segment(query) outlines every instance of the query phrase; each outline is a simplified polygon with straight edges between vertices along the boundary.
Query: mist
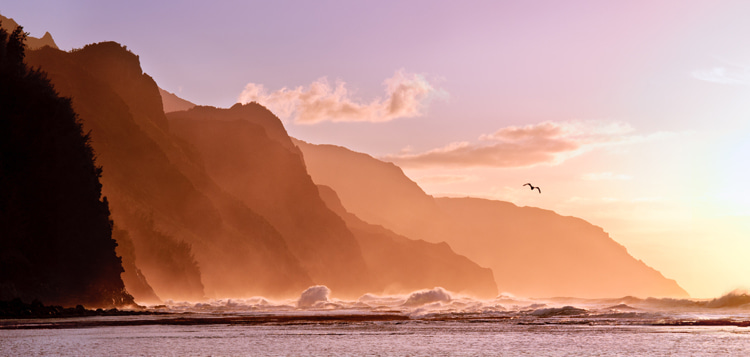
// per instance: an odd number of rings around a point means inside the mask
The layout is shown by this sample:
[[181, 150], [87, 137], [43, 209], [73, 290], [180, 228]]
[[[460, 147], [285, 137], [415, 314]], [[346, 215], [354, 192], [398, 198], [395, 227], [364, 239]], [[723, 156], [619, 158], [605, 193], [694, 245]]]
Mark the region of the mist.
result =
[[[481, 299], [494, 299], [500, 294], [529, 297], [614, 298], [620, 296], [685, 298], [687, 294], [677, 283], [632, 256], [603, 229], [578, 218], [561, 216], [552, 211], [475, 198], [430, 197], [396, 165], [339, 147], [309, 144], [289, 137], [281, 118], [289, 118], [296, 123], [316, 123], [322, 120], [375, 122], [422, 115], [429, 101], [441, 92], [419, 75], [399, 71], [384, 83], [386, 96], [367, 103], [354, 100], [343, 81], [332, 87], [323, 79], [306, 88], [268, 93], [260, 86], [249, 83], [239, 103], [227, 109], [196, 105], [160, 89], [153, 78], [142, 71], [138, 56], [119, 44], [107, 41], [69, 52], [47, 47], [28, 52], [27, 62], [44, 70], [57, 91], [70, 98], [100, 164], [102, 193], [108, 197], [126, 289], [141, 303], [157, 304], [169, 301], [207, 301], [225, 299], [289, 299], [310, 288], [297, 303], [297, 307], [325, 306], [335, 299], [356, 299], [363, 296], [408, 295], [406, 305], [450, 302], [455, 294]], [[552, 161], [591, 146], [629, 140], [632, 128], [616, 122], [582, 131], [588, 124], [547, 122], [536, 125], [503, 128], [479, 139], [488, 145], [477, 149], [469, 145], [397, 158], [415, 165], [454, 162], [471, 166], [462, 156], [474, 156], [478, 165], [506, 165], [498, 162], [480, 163], [489, 157], [503, 156], [517, 166]], [[475, 155], [486, 148], [489, 156]]]
[[519, 207], [511, 203], [473, 198], [444, 198], [428, 196], [395, 165], [344, 148], [327, 145], [314, 145], [298, 141], [313, 181], [336, 190], [343, 208], [365, 221], [380, 225], [398, 234], [434, 243], [445, 242], [455, 251], [482, 266], [492, 269], [499, 291], [530, 297], [545, 297], [562, 296], [596, 298], [631, 295], [642, 297], [687, 297], [687, 293], [674, 281], [629, 255], [625, 247], [612, 240], [603, 229], [578, 218], [561, 216], [552, 211], [531, 207]]
[[[361, 220], [338, 205], [335, 192], [315, 184], [310, 177], [301, 151], [287, 134], [280, 119], [257, 102], [224, 108], [185, 105], [186, 110], [165, 113], [162, 94], [152, 77], [142, 72], [138, 57], [119, 43], [107, 42], [87, 46], [68, 53], [48, 47], [29, 52], [27, 62], [45, 70], [52, 84], [65, 96], [69, 96], [85, 131], [91, 132], [92, 146], [103, 169], [101, 180], [103, 194], [108, 197], [119, 247], [116, 253], [122, 257], [124, 286], [140, 304], [157, 304], [169, 301], [203, 301], [226, 298], [240, 299], [261, 296], [268, 299], [288, 298], [315, 284], [328, 286], [337, 298], [355, 298], [364, 294], [402, 293], [439, 286], [486, 298], [498, 294], [492, 271], [455, 252], [446, 244], [433, 244], [403, 236]], [[404, 109], [394, 104], [396, 111]]]

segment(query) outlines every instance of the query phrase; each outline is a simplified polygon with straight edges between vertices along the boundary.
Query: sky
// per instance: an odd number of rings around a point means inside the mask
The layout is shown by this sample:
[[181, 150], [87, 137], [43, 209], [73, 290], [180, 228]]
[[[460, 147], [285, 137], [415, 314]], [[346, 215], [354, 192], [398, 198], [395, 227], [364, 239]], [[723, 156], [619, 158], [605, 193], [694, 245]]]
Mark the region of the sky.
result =
[[[750, 2], [726, 0], [684, 1], [278, 1], [45, 1], [2, 1], [0, 14], [14, 19], [36, 38], [49, 31], [61, 49], [68, 50], [101, 41], [118, 41], [139, 56], [143, 68], [161, 87], [197, 104], [228, 107], [237, 102], [258, 101], [279, 115], [291, 136], [313, 143], [341, 145], [397, 164], [430, 195], [483, 197], [553, 210], [561, 214], [580, 217], [601, 227], [634, 256], [677, 282], [695, 298], [715, 297], [735, 289], [750, 289], [750, 139]], [[541, 188], [542, 194], [521, 185], [528, 182]]]

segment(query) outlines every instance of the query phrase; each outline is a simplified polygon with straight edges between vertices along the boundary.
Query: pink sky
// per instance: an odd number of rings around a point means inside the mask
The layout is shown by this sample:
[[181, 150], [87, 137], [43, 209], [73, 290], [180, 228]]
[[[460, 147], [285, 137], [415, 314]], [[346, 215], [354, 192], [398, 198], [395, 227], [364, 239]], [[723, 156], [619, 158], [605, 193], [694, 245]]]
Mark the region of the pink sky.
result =
[[[26, 0], [2, 5], [0, 13], [21, 23], [36, 38], [49, 31], [63, 50], [114, 39], [139, 55], [144, 69], [164, 88], [198, 104], [227, 107], [239, 100], [260, 100], [276, 111], [292, 136], [309, 142], [336, 144], [399, 163], [405, 172], [430, 194], [486, 197], [550, 209], [600, 225], [635, 256], [677, 281], [694, 297], [713, 297], [736, 288], [750, 288], [750, 222], [750, 170], [745, 162], [750, 155], [750, 22], [750, 3], [743, 1], [502, 1], [460, 2], [437, 1], [379, 2], [315, 1], [243, 2], [221, 1], [184, 3], [147, 1], [109, 2], [75, 0], [66, 2]], [[527, 181], [543, 187], [544, 195], [531, 195], [521, 185]]]

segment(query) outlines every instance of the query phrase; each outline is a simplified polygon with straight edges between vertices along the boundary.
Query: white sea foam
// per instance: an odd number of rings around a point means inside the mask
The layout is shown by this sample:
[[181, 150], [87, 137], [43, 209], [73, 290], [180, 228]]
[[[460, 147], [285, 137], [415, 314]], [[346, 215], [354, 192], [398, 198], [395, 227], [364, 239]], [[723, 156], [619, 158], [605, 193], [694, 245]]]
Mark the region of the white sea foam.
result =
[[302, 308], [306, 308], [320, 306], [329, 301], [329, 296], [331, 292], [329, 288], [323, 285], [319, 285], [308, 288], [304, 291], [297, 302], [297, 306]]
[[[750, 350], [750, 298], [746, 292], [734, 292], [716, 299], [677, 299], [624, 297], [612, 299], [579, 299], [571, 298], [527, 299], [510, 296], [481, 300], [437, 288], [400, 295], [365, 294], [354, 300], [337, 299], [328, 287], [320, 285], [308, 288], [297, 297], [279, 300], [262, 297], [219, 299], [196, 302], [167, 301], [164, 305], [149, 308], [156, 314], [56, 319], [0, 320], [0, 339], [12, 355], [88, 355], [92, 354], [121, 355], [203, 354], [232, 355], [254, 354], [285, 355], [323, 354], [328, 355], [450, 355], [455, 354], [478, 355], [494, 354], [563, 355], [747, 355]], [[101, 343], [103, 336], [109, 336], [107, 343]]]
[[533, 299], [504, 295], [491, 299], [478, 299], [445, 290], [439, 287], [395, 295], [365, 294], [353, 300], [335, 298], [335, 292], [323, 285], [317, 285], [304, 290], [297, 298], [283, 299], [272, 299], [264, 297], [218, 299], [196, 302], [184, 302], [168, 301], [163, 305], [150, 307], [153, 311], [182, 313], [221, 314], [311, 314], [315, 315], [326, 314], [350, 315], [363, 314], [394, 314], [416, 318], [439, 318], [447, 316], [455, 318], [561, 319], [605, 319], [655, 321], [662, 319], [719, 319], [750, 320], [750, 298], [746, 292], [736, 291], [715, 299], [698, 299], [642, 298], [630, 297], [599, 299], [558, 298], [542, 299]]
[[432, 289], [419, 291], [412, 293], [403, 305], [410, 306], [420, 306], [431, 303], [440, 302], [451, 302], [451, 296], [445, 289], [438, 287]]

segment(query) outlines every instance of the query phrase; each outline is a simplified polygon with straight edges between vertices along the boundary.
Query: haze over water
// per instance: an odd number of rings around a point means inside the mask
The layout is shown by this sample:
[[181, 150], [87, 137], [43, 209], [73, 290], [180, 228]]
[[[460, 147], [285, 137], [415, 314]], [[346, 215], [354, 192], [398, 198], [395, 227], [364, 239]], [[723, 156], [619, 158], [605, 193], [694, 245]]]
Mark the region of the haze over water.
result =
[[[0, 319], [0, 355], [750, 355], [750, 260], [750, 190], [749, 147], [750, 83], [750, 4], [742, 1], [642, 1], [607, 3], [592, 0], [515, 2], [242, 2], [218, 1], [187, 5], [139, 0], [98, 4], [33, 0], [1, 5], [0, 15], [12, 17], [36, 38], [33, 43], [55, 40], [60, 48], [28, 49], [24, 62], [47, 73], [42, 76], [68, 103], [103, 174], [92, 186], [103, 195], [100, 228], [112, 234], [106, 249], [114, 290], [139, 314], [52, 318]], [[74, 306], [78, 291], [55, 296], [55, 287], [32, 275], [46, 263], [96, 272], [54, 259], [56, 255], [14, 238], [0, 254], [0, 265], [21, 269], [0, 282], [2, 297], [23, 296], [27, 285]], [[103, 281], [69, 286], [103, 294], [91, 303], [112, 304]], [[1, 191], [13, 208], [36, 188]], [[46, 204], [29, 205], [29, 211], [13, 210], [15, 217], [34, 217]], [[30, 225], [18, 224], [14, 237], [24, 237]], [[21, 138], [31, 148], [58, 149]], [[52, 227], [36, 243], [56, 239]], [[89, 250], [63, 244], [73, 256]], [[17, 123], [28, 123], [22, 113], [12, 116]]]
[[750, 352], [750, 296], [739, 292], [712, 300], [622, 298], [590, 300], [565, 298], [551, 299], [527, 299], [504, 296], [489, 300], [472, 299], [437, 288], [398, 296], [365, 295], [356, 300], [331, 299], [327, 287], [317, 286], [307, 290], [296, 300], [275, 301], [262, 298], [218, 300], [195, 303], [171, 302], [150, 309], [171, 314], [124, 317], [102, 317], [1, 321], [0, 332], [4, 352], [13, 355], [206, 355], [547, 355], [551, 356], [592, 355], [744, 355]]

